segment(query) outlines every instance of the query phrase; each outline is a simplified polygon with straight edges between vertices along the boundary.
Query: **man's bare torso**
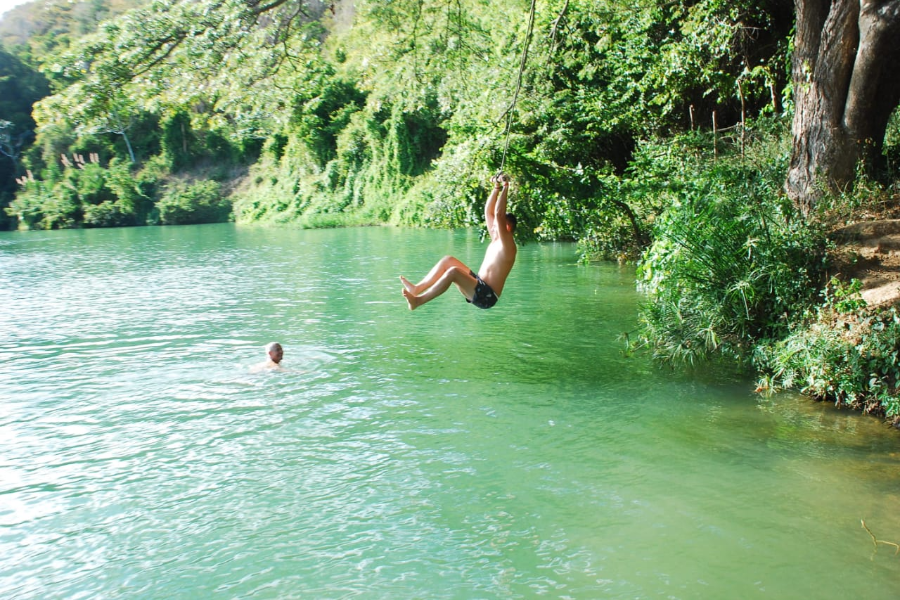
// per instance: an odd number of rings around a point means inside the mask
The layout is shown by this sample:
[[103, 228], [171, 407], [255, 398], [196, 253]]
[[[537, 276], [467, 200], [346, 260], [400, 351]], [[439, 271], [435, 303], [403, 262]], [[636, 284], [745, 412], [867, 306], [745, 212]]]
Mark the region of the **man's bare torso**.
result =
[[492, 289], [499, 297], [516, 259], [517, 248], [509, 233], [509, 239], [505, 240], [498, 235], [494, 237], [488, 247], [478, 274]]

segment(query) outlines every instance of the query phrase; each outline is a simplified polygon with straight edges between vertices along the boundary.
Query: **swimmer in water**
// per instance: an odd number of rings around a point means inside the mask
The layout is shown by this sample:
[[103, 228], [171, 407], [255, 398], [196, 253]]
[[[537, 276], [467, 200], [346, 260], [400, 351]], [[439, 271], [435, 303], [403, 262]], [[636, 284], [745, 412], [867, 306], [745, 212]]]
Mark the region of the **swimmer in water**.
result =
[[267, 356], [267, 360], [251, 367], [251, 372], [258, 372], [266, 370], [283, 370], [281, 363], [283, 356], [283, 348], [278, 342], [272, 342], [266, 345], [265, 349]]

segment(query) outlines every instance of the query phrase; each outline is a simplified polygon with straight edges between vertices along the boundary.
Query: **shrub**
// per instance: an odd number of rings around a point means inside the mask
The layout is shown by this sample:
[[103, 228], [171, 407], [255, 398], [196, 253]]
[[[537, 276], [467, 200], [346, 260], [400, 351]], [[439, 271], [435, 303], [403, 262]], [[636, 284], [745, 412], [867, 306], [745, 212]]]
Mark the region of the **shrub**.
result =
[[189, 114], [182, 109], [169, 115], [161, 121], [161, 137], [162, 155], [166, 158], [172, 169], [178, 170], [189, 164], [193, 152], [196, 152], [196, 140]]
[[100, 203], [114, 198], [106, 186], [106, 170], [98, 164], [89, 163], [80, 168], [66, 168], [65, 173], [65, 180], [76, 190], [80, 203], [85, 206]]
[[84, 225], [91, 227], [111, 227], [124, 226], [133, 224], [131, 219], [132, 215], [123, 211], [119, 203], [109, 201], [105, 201], [96, 205], [89, 205], [84, 208]]
[[172, 184], [157, 204], [160, 222], [168, 225], [191, 224], [222, 222], [229, 220], [231, 209], [231, 202], [222, 196], [221, 186], [217, 183], [212, 181], [202, 181], [187, 185], [180, 183]]
[[872, 313], [867, 312], [858, 292], [858, 285], [847, 288], [832, 279], [833, 295], [825, 288], [824, 301], [811, 318], [783, 340], [762, 345], [757, 350], [754, 360], [763, 375], [759, 387], [764, 390], [797, 389], [820, 399], [831, 399], [838, 405], [845, 405], [883, 413], [889, 417], [900, 417], [900, 317], [896, 307]]
[[[132, 174], [130, 166], [127, 162], [119, 159], [113, 159], [110, 163], [106, 173], [106, 186], [117, 199], [115, 203], [117, 212], [122, 217], [115, 226], [144, 224], [147, 212], [152, 208], [152, 201], [147, 192], [153, 190], [152, 186], [148, 189]], [[86, 225], [88, 220], [86, 209], [85, 216]]]
[[208, 130], [203, 137], [204, 153], [208, 158], [218, 163], [231, 163], [236, 162], [239, 154], [239, 150], [231, 142], [228, 138], [226, 133], [216, 130]]
[[45, 196], [41, 209], [43, 216], [38, 226], [45, 229], [59, 229], [75, 227], [79, 225], [82, 215], [81, 206], [76, 192], [67, 182], [63, 181], [53, 185], [50, 193]]
[[24, 230], [43, 228], [43, 206], [52, 199], [52, 186], [43, 181], [29, 181], [5, 210], [8, 215], [16, 220], [18, 228]]

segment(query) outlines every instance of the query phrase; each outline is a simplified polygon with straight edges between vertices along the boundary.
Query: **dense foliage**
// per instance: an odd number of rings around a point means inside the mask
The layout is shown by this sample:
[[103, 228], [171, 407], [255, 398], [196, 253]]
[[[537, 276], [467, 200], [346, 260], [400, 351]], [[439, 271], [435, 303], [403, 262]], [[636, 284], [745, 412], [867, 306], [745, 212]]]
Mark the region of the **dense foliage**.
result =
[[[96, 154], [104, 167], [114, 158], [130, 162], [135, 182], [148, 177], [144, 164], [161, 156], [167, 160], [148, 202], [157, 204], [171, 177], [202, 167], [216, 145], [230, 144], [225, 169], [254, 163], [261, 148], [266, 147], [249, 178], [237, 190], [237, 219], [311, 223], [370, 222], [427, 223], [449, 227], [478, 223], [484, 180], [502, 164], [520, 182], [514, 206], [539, 237], [600, 240], [605, 254], [635, 253], [649, 241], [649, 221], [660, 209], [624, 188], [620, 179], [641, 139], [679, 128], [724, 126], [761, 112], [780, 111], [791, 13], [779, 2], [703, 0], [687, 4], [658, 0], [635, 2], [536, 1], [532, 30], [527, 0], [428, 2], [413, 0], [353, 2], [206, 0], [144, 3], [78, 38], [73, 27], [58, 45], [19, 42], [41, 65], [57, 92], [36, 105], [37, 144], [21, 161], [48, 190], [58, 185], [61, 154]], [[26, 227], [97, 225], [82, 219], [86, 206], [68, 207], [66, 217], [58, 218], [59, 207], [30, 183], [10, 212]], [[181, 152], [163, 151], [159, 138], [176, 135], [173, 123], [183, 130]], [[107, 2], [93, 2], [113, 15], [117, 9]], [[521, 93], [513, 106], [513, 92], [521, 75]]]

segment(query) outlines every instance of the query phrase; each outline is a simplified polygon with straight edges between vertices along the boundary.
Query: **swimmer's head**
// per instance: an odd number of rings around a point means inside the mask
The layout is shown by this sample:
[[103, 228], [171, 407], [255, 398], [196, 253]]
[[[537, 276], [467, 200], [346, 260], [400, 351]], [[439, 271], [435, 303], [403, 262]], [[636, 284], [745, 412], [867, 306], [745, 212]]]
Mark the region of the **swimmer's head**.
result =
[[272, 342], [267, 344], [265, 348], [266, 351], [271, 360], [276, 363], [280, 363], [282, 359], [283, 355], [283, 351], [282, 347], [278, 342]]

